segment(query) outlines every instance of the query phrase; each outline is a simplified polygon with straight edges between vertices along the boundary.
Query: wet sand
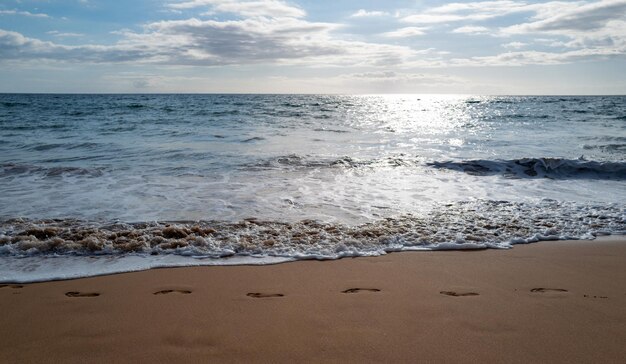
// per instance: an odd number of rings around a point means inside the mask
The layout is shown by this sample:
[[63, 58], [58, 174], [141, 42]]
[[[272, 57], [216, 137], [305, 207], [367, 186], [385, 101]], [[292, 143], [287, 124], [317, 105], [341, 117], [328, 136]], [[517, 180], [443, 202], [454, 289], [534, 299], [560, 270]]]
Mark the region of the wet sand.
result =
[[268, 266], [204, 267], [161, 269], [83, 279], [22, 285], [5, 285], [0, 288], [0, 357], [5, 363], [88, 363], [253, 362], [508, 362], [514, 363], [571, 362], [623, 363], [626, 350], [626, 239], [622, 237], [590, 241], [537, 243], [506, 250], [397, 253], [381, 257], [318, 261], [304, 261]]

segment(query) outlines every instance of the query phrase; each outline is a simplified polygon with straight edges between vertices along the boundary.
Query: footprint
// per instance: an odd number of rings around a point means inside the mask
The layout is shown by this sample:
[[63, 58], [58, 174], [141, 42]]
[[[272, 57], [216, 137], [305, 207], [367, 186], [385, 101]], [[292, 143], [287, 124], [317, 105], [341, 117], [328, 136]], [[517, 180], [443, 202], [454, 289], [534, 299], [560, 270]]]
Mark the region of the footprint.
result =
[[565, 289], [555, 288], [534, 288], [529, 291], [536, 293], [537, 292], [541, 293], [554, 292], [567, 292], [569, 291]]
[[597, 298], [606, 299], [609, 297], [605, 296], [596, 296], [586, 295], [585, 293], [584, 297], [587, 298]]
[[247, 293], [248, 298], [249, 297], [258, 298], [265, 298], [278, 297], [282, 297], [285, 295], [278, 293], [269, 294], [267, 293]]
[[3, 284], [4, 285], [0, 285], [0, 288], [2, 288], [6, 287], [16, 289], [22, 288], [25, 286], [16, 284], [11, 285]]
[[164, 294], [174, 293], [185, 294], [190, 294], [193, 292], [189, 290], [178, 290], [170, 289], [168, 290], [163, 290], [152, 293], [155, 295]]
[[358, 293], [363, 291], [374, 292], [380, 292], [380, 289], [372, 288], [351, 288], [343, 291], [341, 292], [344, 293]]
[[65, 293], [66, 296], [71, 297], [96, 297], [100, 295], [100, 293], [87, 293], [72, 291]]
[[440, 294], [457, 297], [470, 296], [477, 296], [480, 294], [473, 292], [465, 292], [447, 291], [440, 291]]

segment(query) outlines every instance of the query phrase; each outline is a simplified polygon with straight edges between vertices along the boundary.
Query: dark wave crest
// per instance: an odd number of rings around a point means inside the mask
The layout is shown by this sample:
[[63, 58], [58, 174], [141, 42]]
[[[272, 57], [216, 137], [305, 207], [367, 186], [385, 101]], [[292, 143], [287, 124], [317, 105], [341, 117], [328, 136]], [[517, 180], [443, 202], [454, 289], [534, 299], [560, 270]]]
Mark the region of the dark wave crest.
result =
[[103, 175], [103, 168], [84, 168], [67, 166], [51, 167], [43, 167], [31, 165], [7, 163], [0, 165], [0, 177], [8, 177], [17, 175], [32, 174], [36, 174], [45, 177], [77, 176], [94, 177], [99, 177]]
[[539, 158], [523, 158], [510, 160], [477, 160], [457, 161], [431, 162], [426, 165], [435, 168], [459, 171], [478, 176], [501, 175], [512, 178], [541, 178], [564, 179], [603, 179], [626, 180], [626, 162], [610, 162], [590, 161], [583, 159]]

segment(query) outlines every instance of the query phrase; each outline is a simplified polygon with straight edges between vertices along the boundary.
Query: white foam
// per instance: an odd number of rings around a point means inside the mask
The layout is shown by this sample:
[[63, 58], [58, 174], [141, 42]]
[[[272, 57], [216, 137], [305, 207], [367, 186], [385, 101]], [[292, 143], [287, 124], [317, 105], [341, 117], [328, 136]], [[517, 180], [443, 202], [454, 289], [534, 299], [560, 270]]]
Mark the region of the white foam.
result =
[[225, 258], [196, 258], [170, 254], [166, 255], [125, 255], [103, 256], [35, 256], [18, 258], [13, 256], [0, 256], [0, 283], [12, 282], [17, 283], [27, 283], [81, 278], [120, 273], [140, 271], [157, 268], [174, 267], [249, 265], [264, 265], [281, 263], [295, 260], [294, 258], [282, 257], [253, 257], [237, 256]]
[[[366, 251], [351, 250], [338, 252], [334, 254], [326, 251], [304, 253], [295, 251], [281, 256], [258, 255], [234, 256], [218, 258], [168, 254], [162, 255], [133, 254], [119, 255], [77, 256], [58, 255], [54, 256], [0, 256], [0, 283], [28, 283], [82, 278], [121, 273], [133, 272], [159, 268], [211, 266], [258, 265], [268, 265], [303, 260], [331, 260], [349, 257], [376, 257], [393, 252], [426, 251], [473, 250], [492, 249], [510, 249], [515, 244], [526, 244], [546, 240], [559, 240], [559, 238], [536, 235], [527, 239], [513, 239], [509, 242], [495, 243], [468, 243], [448, 242], [414, 246], [406, 246], [394, 245], [376, 250]], [[608, 241], [621, 240], [619, 236], [606, 237], [602, 239]]]

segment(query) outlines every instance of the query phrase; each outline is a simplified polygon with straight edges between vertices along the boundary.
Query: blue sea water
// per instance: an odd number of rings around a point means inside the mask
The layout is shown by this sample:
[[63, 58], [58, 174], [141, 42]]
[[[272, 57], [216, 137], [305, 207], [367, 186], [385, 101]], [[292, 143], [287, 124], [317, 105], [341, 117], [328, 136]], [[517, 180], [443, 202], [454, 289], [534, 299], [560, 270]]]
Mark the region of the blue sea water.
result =
[[[25, 281], [80, 276], [166, 265], [268, 263], [285, 260], [385, 254], [393, 250], [506, 248], [515, 243], [568, 238], [589, 238], [605, 234], [623, 234], [626, 228], [626, 96], [563, 97], [400, 95], [57, 95], [4, 94], [0, 96], [0, 240], [0, 281]], [[80, 263], [84, 257], [107, 258], [96, 267]]]

